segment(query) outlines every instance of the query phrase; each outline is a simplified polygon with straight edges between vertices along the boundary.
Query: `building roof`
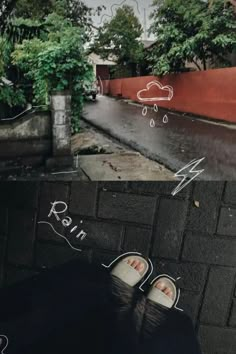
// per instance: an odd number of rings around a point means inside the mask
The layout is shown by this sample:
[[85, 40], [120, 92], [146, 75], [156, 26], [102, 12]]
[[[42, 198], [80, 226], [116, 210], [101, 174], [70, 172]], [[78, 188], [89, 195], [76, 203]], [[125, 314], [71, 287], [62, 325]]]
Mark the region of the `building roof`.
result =
[[141, 41], [144, 46], [145, 49], [147, 49], [151, 47], [152, 45], [156, 43], [156, 41], [150, 40], [143, 40]]
[[105, 60], [103, 59], [98, 55], [94, 53], [91, 53], [89, 56], [89, 60], [92, 64], [101, 65], [116, 65], [116, 63], [114, 61], [106, 59]]

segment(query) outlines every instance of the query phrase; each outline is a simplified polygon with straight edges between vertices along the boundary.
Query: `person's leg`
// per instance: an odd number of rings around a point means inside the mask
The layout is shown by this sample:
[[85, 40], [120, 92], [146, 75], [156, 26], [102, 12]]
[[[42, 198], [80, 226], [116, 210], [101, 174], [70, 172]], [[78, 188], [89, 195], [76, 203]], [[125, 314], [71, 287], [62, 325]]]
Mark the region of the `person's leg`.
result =
[[[135, 323], [132, 309], [135, 308], [137, 302], [135, 289], [117, 277], [110, 275], [110, 271], [102, 267], [94, 266], [75, 261], [34, 277], [10, 288], [0, 291], [0, 332], [8, 336], [9, 340], [8, 354], [13, 354], [21, 352], [25, 354], [50, 353], [54, 352], [61, 353], [77, 353], [79, 348], [85, 353], [120, 354], [121, 350], [129, 350], [134, 352], [135, 344], [137, 337]], [[132, 271], [140, 272], [142, 279], [143, 264], [128, 258], [127, 263]]]
[[104, 354], [109, 346], [109, 333], [112, 329], [112, 322], [114, 318], [112, 313], [111, 280], [110, 275], [101, 268], [81, 263], [76, 261], [42, 274], [13, 287], [0, 291], [0, 333], [8, 336], [9, 340], [8, 354], [21, 352], [34, 354], [39, 352], [50, 353], [47, 348], [57, 347], [57, 353], [73, 353], [73, 349], [77, 353], [79, 347], [86, 345], [83, 349], [83, 353], [91, 353], [96, 346], [96, 352]]
[[140, 301], [142, 294], [136, 291], [135, 287], [129, 284], [134, 284], [143, 278], [145, 271], [146, 261], [141, 258], [138, 260], [131, 256], [127, 257], [118, 263], [118, 267], [112, 270], [112, 292], [113, 300], [115, 304], [114, 308], [116, 313], [116, 320], [115, 327], [116, 337], [114, 345], [114, 353], [120, 354], [121, 353], [126, 354], [138, 353], [138, 341], [140, 326], [140, 317], [137, 313], [136, 309]]
[[[184, 313], [174, 308], [167, 308], [148, 299], [145, 300], [145, 312], [143, 318], [143, 322], [140, 340], [141, 353], [145, 350], [150, 354], [200, 354], [201, 352], [200, 347], [195, 332], [191, 319]], [[172, 299], [173, 299], [173, 293], [171, 288], [167, 288], [162, 284], [156, 287], [160, 289]]]

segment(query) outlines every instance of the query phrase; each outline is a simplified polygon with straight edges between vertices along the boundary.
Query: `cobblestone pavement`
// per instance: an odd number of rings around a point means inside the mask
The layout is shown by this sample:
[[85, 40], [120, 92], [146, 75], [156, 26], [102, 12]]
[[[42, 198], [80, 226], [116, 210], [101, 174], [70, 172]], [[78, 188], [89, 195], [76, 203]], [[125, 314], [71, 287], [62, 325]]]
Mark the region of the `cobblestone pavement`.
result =
[[[119, 254], [130, 251], [138, 251], [151, 258], [154, 264], [155, 274], [166, 272], [175, 277], [181, 277], [180, 284], [182, 291], [180, 306], [193, 318], [205, 354], [231, 354], [236, 353], [236, 183], [206, 182], [195, 182], [174, 197], [170, 194], [177, 183], [139, 182], [92, 183], [84, 182], [63, 183], [47, 182], [0, 182], [0, 283], [3, 287], [28, 277], [47, 268], [63, 263], [76, 256], [98, 264], [111, 261]], [[66, 202], [69, 207], [68, 214], [72, 219], [73, 223], [70, 228], [66, 228], [53, 217], [52, 223], [57, 232], [65, 236], [75, 248], [82, 248], [83, 252], [74, 251], [64, 239], [55, 234], [48, 224], [38, 224], [39, 221], [48, 221], [48, 215], [51, 207], [50, 203], [59, 200]], [[87, 233], [87, 237], [82, 241], [74, 236], [79, 233], [70, 232], [71, 228], [77, 225]]]

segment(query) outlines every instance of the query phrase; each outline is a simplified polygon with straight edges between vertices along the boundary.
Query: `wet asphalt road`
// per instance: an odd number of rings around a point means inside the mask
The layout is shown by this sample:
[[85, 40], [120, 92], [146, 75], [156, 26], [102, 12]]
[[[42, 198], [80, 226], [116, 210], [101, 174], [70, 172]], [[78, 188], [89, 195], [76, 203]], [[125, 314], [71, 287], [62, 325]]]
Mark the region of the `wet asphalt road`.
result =
[[[177, 172], [187, 164], [194, 159], [200, 159], [205, 157], [205, 159], [198, 168], [206, 170], [201, 174], [200, 179], [207, 180], [236, 180], [236, 126], [225, 126], [214, 124], [194, 118], [184, 117], [182, 115], [161, 110], [157, 113], [149, 109], [146, 118], [142, 114], [142, 107], [129, 104], [123, 101], [119, 101], [108, 97], [102, 96], [95, 102], [88, 102], [85, 106], [84, 119], [105, 131], [122, 142], [130, 146], [140, 152], [147, 157], [164, 164], [173, 171]], [[169, 120], [167, 124], [163, 124], [163, 116], [167, 113]], [[150, 122], [152, 118], [155, 122], [155, 127], [151, 129]]]

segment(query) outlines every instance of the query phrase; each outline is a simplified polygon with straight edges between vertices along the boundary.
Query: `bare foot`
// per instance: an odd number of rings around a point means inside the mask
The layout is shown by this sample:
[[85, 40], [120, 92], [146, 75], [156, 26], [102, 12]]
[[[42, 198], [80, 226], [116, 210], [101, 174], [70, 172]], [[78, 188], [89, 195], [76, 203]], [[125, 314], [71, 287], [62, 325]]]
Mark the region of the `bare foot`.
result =
[[124, 261], [126, 262], [132, 267], [135, 269], [142, 275], [142, 271], [143, 272], [145, 268], [145, 264], [140, 260], [138, 260], [132, 259], [132, 257]]
[[173, 300], [174, 300], [174, 294], [171, 289], [172, 288], [167, 287], [164, 282], [163, 283], [160, 279], [160, 281], [156, 283], [155, 287], [160, 290], [164, 293], [170, 298]]

